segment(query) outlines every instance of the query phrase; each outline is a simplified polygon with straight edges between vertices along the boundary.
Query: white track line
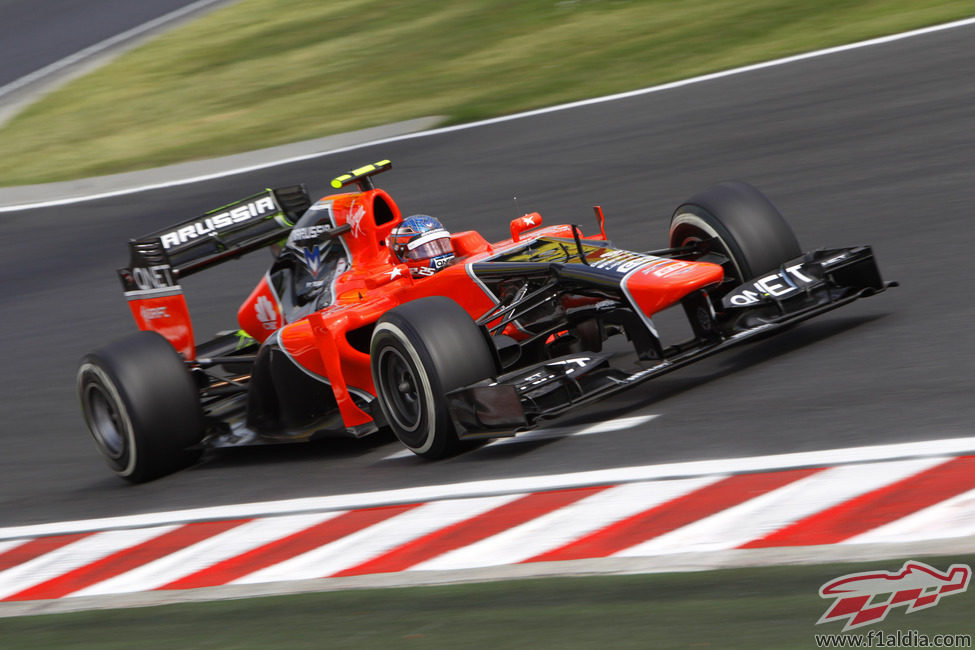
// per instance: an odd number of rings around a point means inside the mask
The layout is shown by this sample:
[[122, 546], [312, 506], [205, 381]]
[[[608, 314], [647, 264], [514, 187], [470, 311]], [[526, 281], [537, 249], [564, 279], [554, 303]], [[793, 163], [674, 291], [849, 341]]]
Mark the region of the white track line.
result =
[[176, 511], [0, 528], [0, 542], [11, 539], [129, 527], [146, 526], [196, 521], [369, 507], [400, 503], [415, 503], [441, 499], [506, 494], [522, 494], [526, 492], [592, 485], [618, 484], [664, 478], [675, 478], [764, 471], [802, 467], [830, 467], [844, 464], [975, 453], [975, 436], [916, 442], [736, 458], [680, 462], [585, 471], [553, 475], [527, 476], [349, 494], [197, 508]]
[[[533, 430], [518, 434], [513, 437], [500, 438], [492, 440], [485, 445], [495, 447], [504, 445], [560, 438], [572, 437], [602, 433], [619, 430], [630, 429], [645, 423], [660, 416], [656, 414], [619, 418], [597, 423], [581, 428], [576, 427], [546, 428]], [[416, 457], [410, 450], [404, 449], [384, 457], [380, 460], [384, 461]]]
[[291, 157], [182, 179], [150, 183], [135, 187], [96, 193], [90, 195], [12, 206], [0, 207], [0, 213], [70, 204], [201, 182], [304, 161], [364, 148], [469, 129], [509, 121], [660, 92], [820, 57], [889, 43], [975, 24], [975, 17], [929, 27], [805, 53], [650, 87], [533, 110], [479, 121], [386, 138], [315, 153]]

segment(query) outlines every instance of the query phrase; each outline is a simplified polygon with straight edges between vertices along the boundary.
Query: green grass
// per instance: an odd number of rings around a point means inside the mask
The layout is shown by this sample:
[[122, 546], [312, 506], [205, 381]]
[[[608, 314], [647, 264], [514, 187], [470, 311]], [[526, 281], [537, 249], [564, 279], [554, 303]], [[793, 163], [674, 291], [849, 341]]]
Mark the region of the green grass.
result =
[[456, 123], [617, 92], [975, 15], [975, 0], [819, 0], [810, 3], [787, 0], [471, 0], [243, 0], [164, 35], [37, 102], [0, 130], [0, 185], [16, 185], [100, 175], [230, 154], [423, 116], [442, 115]]
[[[159, 648], [549, 648], [771, 648], [814, 647], [814, 634], [839, 633], [841, 623], [815, 624], [831, 603], [817, 596], [821, 584], [846, 573], [875, 569], [899, 570], [903, 560], [838, 565], [739, 569], [694, 573], [524, 580], [481, 584], [335, 592], [28, 617], [0, 620], [0, 648], [138, 648], [148, 650]], [[903, 607], [893, 609], [883, 623], [857, 631], [916, 630], [927, 635], [975, 633], [971, 592], [944, 598], [938, 606], [906, 615]], [[975, 557], [926, 559], [936, 568], [945, 569], [950, 563], [974, 563]]]

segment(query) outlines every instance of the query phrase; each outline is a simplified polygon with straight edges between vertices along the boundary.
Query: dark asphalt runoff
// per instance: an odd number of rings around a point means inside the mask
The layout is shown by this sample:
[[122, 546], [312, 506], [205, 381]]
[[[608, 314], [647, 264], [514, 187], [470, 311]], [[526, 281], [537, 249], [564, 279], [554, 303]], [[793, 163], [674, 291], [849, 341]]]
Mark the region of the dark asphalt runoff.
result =
[[[61, 207], [0, 214], [0, 405], [0, 526], [473, 480], [972, 436], [974, 418], [973, 381], [975, 302], [972, 298], [975, 189], [975, 28], [965, 27], [621, 100], [366, 148], [216, 181]], [[74, 380], [78, 360], [89, 349], [135, 329], [113, 270], [126, 262], [126, 240], [270, 186], [304, 181], [315, 194], [325, 194], [330, 177], [382, 157], [393, 160], [394, 169], [378, 179], [405, 212], [439, 216], [452, 230], [479, 228], [490, 240], [504, 238], [510, 218], [537, 209], [549, 223], [593, 221], [591, 205], [602, 204], [611, 240], [632, 250], [664, 246], [669, 216], [679, 202], [712, 183], [729, 178], [747, 180], [765, 191], [790, 220], [804, 249], [872, 243], [885, 277], [903, 286], [806, 323], [778, 337], [745, 346], [645, 384], [558, 423], [568, 425], [630, 415], [660, 414], [636, 429], [529, 443], [489, 446], [449, 460], [384, 459], [400, 448], [389, 436], [215, 452], [201, 465], [142, 486], [129, 486], [110, 473], [87, 436], [76, 402]], [[263, 252], [188, 279], [184, 284], [199, 336], [235, 326], [235, 311], [271, 259]]]
[[34, 73], [86, 49], [174, 11], [193, 4], [193, 0], [80, 0], [0, 0], [0, 88]]

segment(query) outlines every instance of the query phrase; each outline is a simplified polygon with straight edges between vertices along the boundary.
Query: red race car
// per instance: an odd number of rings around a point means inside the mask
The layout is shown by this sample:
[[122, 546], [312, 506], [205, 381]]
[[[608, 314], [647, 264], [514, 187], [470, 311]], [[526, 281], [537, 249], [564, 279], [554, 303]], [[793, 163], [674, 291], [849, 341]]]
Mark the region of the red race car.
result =
[[[802, 252], [789, 226], [766, 197], [750, 185], [734, 181], [713, 186], [679, 206], [671, 219], [669, 248], [642, 253], [615, 248], [607, 240], [601, 209], [595, 208], [599, 232], [587, 234], [573, 224], [543, 226], [540, 214], [527, 214], [511, 222], [511, 238], [492, 244], [475, 231], [449, 233], [436, 219], [423, 215], [404, 218], [390, 194], [373, 186], [372, 176], [391, 168], [386, 160], [346, 173], [331, 182], [337, 192], [312, 203], [303, 185], [269, 190], [130, 242], [131, 264], [118, 272], [139, 331], [85, 356], [77, 376], [83, 415], [98, 447], [116, 474], [134, 483], [153, 479], [196, 462], [205, 448], [244, 444], [303, 441], [325, 435], [364, 436], [386, 426], [415, 454], [434, 459], [458, 452], [469, 440], [513, 435], [559, 414], [735, 345], [886, 289], [869, 246]], [[273, 264], [237, 312], [239, 329], [197, 344], [179, 280], [188, 275], [270, 245], [278, 252]], [[669, 307], [679, 307], [687, 317], [686, 340], [665, 343], [651, 318]], [[606, 342], [628, 340], [625, 356]]]

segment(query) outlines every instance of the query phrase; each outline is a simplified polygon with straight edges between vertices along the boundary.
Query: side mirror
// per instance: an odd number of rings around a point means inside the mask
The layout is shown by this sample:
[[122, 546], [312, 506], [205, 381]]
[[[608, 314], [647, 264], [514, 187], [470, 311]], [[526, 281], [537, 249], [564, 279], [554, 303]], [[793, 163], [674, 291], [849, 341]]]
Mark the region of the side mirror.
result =
[[542, 216], [537, 212], [533, 212], [524, 215], [511, 221], [510, 226], [511, 239], [515, 242], [519, 242], [521, 233], [542, 225]]

